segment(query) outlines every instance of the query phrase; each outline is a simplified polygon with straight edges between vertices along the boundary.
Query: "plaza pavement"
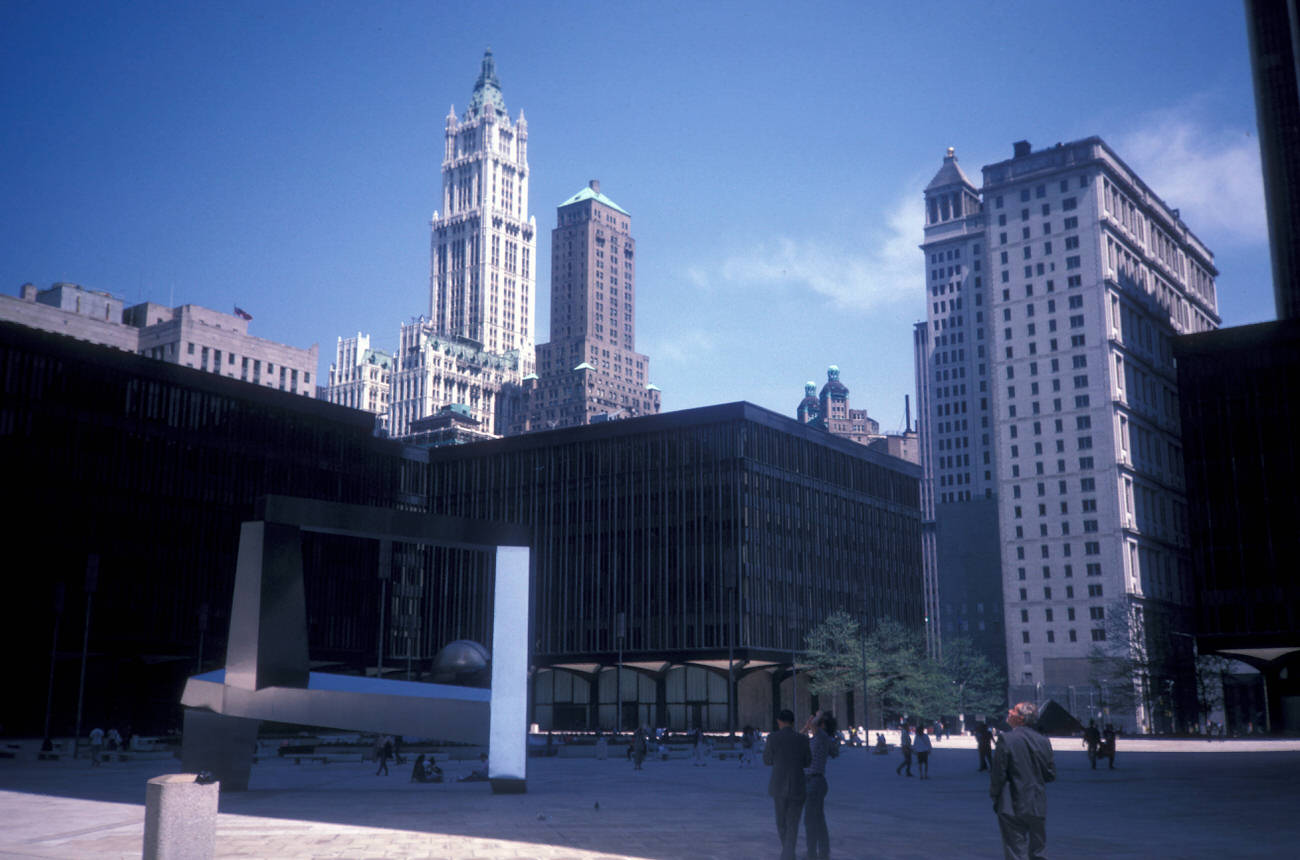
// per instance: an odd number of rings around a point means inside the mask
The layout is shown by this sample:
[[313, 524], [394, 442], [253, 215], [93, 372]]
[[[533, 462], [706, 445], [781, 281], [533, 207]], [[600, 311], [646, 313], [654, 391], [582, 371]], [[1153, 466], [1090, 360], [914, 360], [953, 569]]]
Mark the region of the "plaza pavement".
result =
[[[485, 783], [424, 785], [408, 783], [408, 767], [392, 766], [392, 776], [375, 777], [373, 763], [302, 763], [273, 759], [255, 765], [249, 791], [222, 795], [215, 843], [218, 858], [452, 858], [456, 860], [648, 860], [760, 860], [777, 856], [765, 767], [741, 768], [732, 760], [695, 768], [687, 758], [647, 763], [644, 772], [634, 773], [625, 759], [555, 758], [530, 760], [527, 795], [493, 796]], [[1250, 753], [1229, 743], [1187, 742], [1162, 748], [1179, 754], [1126, 750], [1122, 740], [1116, 770], [1091, 770], [1076, 740], [1056, 740], [1059, 780], [1049, 787], [1048, 849], [1052, 858], [1228, 858], [1297, 856], [1300, 851], [1300, 756], [1292, 743]], [[897, 755], [873, 756], [850, 748], [830, 763], [827, 811], [833, 857], [842, 858], [996, 858], [1002, 856], [984, 774], [976, 772], [975, 751], [946, 740], [932, 754], [930, 781], [895, 776]], [[176, 760], [163, 759], [89, 766], [85, 760], [44, 762], [23, 758], [0, 761], [0, 858], [140, 858], [145, 782], [152, 776], [178, 770]], [[472, 764], [453, 762], [445, 770], [453, 778]]]

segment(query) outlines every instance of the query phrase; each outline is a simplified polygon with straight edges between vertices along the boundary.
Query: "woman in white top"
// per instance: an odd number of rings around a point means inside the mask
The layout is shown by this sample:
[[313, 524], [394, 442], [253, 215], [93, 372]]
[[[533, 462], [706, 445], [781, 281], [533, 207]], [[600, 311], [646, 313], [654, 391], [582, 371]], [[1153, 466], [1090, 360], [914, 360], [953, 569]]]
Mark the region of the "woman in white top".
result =
[[920, 779], [928, 779], [928, 759], [932, 748], [932, 744], [925, 727], [918, 727], [913, 744], [913, 751], [916, 755]]

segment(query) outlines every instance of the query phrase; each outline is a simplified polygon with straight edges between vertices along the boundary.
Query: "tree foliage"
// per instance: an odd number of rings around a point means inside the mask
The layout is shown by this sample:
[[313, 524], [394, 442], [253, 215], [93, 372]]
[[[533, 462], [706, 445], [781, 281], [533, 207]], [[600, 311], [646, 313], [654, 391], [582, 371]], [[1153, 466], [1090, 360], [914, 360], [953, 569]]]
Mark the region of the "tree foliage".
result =
[[862, 659], [860, 629], [858, 622], [845, 612], [836, 612], [826, 618], [824, 622], [805, 637], [806, 651], [804, 657], [810, 676], [809, 689], [813, 694], [834, 696], [860, 686], [862, 677]]
[[959, 713], [963, 708], [968, 712], [995, 713], [1004, 699], [1005, 684], [1001, 674], [964, 638], [945, 645], [945, 660], [936, 662], [929, 657], [920, 631], [889, 618], [881, 619], [869, 633], [864, 634], [859, 623], [845, 612], [834, 613], [805, 637], [806, 651], [803, 659], [810, 677], [809, 690], [819, 695], [834, 695], [861, 687], [865, 673], [867, 691], [878, 725], [899, 719], [926, 720]]
[[943, 640], [943, 665], [948, 676], [957, 689], [957, 703], [956, 712], [971, 715], [995, 716], [1000, 714], [1006, 702], [1006, 679], [1004, 673], [975, 648], [974, 644], [968, 637], [957, 637]]

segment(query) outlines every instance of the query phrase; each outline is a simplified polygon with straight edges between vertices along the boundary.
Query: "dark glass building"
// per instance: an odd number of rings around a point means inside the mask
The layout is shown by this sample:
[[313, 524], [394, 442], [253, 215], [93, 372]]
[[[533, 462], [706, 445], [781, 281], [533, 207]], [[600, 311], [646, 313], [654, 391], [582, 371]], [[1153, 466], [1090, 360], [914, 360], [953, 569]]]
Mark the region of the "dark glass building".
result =
[[[7, 569], [4, 631], [9, 679], [0, 722], [8, 734], [36, 734], [44, 728], [47, 688], [53, 678], [50, 732], [67, 735], [74, 727], [83, 637], [88, 650], [83, 733], [94, 723], [153, 734], [178, 724], [180, 683], [200, 662], [210, 668], [224, 661], [240, 523], [252, 518], [256, 498], [271, 493], [416, 510], [425, 502], [424, 467], [398, 444], [373, 438], [373, 415], [4, 322], [0, 327], [0, 469], [10, 501], [3, 521]], [[317, 662], [360, 670], [375, 664], [381, 599], [377, 543], [314, 535], [303, 541], [312, 655]]]
[[1201, 653], [1216, 653], [1241, 660], [1261, 669], [1268, 710], [1251, 718], [1276, 731], [1300, 732], [1300, 521], [1300, 452], [1296, 444], [1296, 427], [1300, 425], [1300, 320], [1237, 327], [1178, 338], [1175, 343], [1197, 597], [1197, 643]]
[[[796, 682], [789, 670], [806, 633], [837, 609], [847, 611], [871, 626], [887, 616], [919, 628], [923, 618], [920, 551], [919, 467], [746, 403], [734, 403], [429, 451], [429, 507], [432, 513], [510, 521], [533, 526], [536, 538], [534, 719], [543, 729], [650, 727], [726, 729], [729, 703], [736, 702], [735, 724], [770, 725], [778, 704], [790, 705]], [[839, 712], [861, 722], [861, 704], [845, 702]], [[806, 688], [800, 689], [799, 712], [812, 707]]]
[[[152, 735], [179, 726], [179, 691], [186, 675], [224, 663], [240, 526], [263, 495], [275, 494], [523, 523], [535, 529], [533, 720], [547, 727], [726, 726], [731, 705], [735, 721], [766, 725], [798, 688], [801, 712], [811, 705], [805, 684], [791, 676], [792, 659], [810, 628], [841, 608], [871, 624], [886, 616], [920, 627], [922, 614], [917, 467], [747, 404], [735, 404], [427, 450], [375, 438], [370, 414], [10, 324], [0, 324], [0, 462], [11, 501], [3, 532], [9, 551], [5, 629], [11, 689], [0, 716], [6, 733], [32, 735], [45, 729], [47, 690], [52, 690], [49, 732], [64, 736], [74, 729], [84, 640], [87, 654], [82, 732], [98, 724]], [[383, 553], [377, 541], [309, 532], [302, 542], [312, 668], [431, 680], [437, 652], [452, 640], [492, 641], [491, 568], [482, 553], [396, 544]]]

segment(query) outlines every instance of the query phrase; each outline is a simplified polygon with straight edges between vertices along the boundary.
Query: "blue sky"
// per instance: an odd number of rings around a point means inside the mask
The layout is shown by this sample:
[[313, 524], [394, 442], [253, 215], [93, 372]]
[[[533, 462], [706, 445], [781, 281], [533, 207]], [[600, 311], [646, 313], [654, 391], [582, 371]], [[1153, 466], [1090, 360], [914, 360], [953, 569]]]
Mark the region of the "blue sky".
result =
[[632, 214], [638, 250], [638, 340], [668, 410], [742, 399], [792, 415], [806, 379], [823, 380], [827, 364], [838, 363], [852, 396], [889, 430], [902, 427], [904, 394], [914, 391], [911, 325], [925, 314], [920, 193], [950, 145], [977, 184], [980, 166], [1010, 157], [1013, 140], [1028, 139], [1037, 147], [1096, 134], [1103, 136], [1216, 253], [1221, 314], [1228, 325], [1271, 319], [1273, 308], [1246, 38], [1240, 2], [973, 3], [557, 2], [66, 3], [0, 2], [0, 289], [13, 296], [23, 282], [72, 281], [135, 301], [245, 308], [253, 314], [252, 333], [300, 346], [320, 343], [323, 378], [338, 336], [363, 331], [391, 349], [401, 321], [428, 311], [428, 224], [439, 194], [443, 120], [450, 104], [463, 111], [485, 46], [492, 46], [508, 108], [530, 122], [531, 209], [539, 226], [537, 332], [544, 341], [549, 328], [549, 243], [557, 204], [597, 177], [604, 192]]

